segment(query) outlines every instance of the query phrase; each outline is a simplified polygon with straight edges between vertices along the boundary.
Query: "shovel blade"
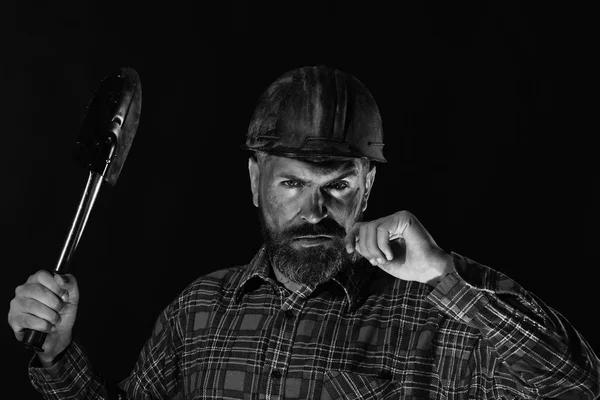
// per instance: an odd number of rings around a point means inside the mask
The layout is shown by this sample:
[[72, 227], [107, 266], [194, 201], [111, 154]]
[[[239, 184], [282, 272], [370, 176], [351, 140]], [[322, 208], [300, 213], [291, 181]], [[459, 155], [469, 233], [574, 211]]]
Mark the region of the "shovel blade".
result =
[[115, 185], [130, 149], [138, 127], [141, 110], [141, 84], [138, 73], [133, 68], [125, 67], [105, 77], [101, 82], [93, 96], [87, 108], [85, 118], [78, 136], [73, 153], [75, 161], [85, 167], [102, 175], [104, 180], [111, 185]]

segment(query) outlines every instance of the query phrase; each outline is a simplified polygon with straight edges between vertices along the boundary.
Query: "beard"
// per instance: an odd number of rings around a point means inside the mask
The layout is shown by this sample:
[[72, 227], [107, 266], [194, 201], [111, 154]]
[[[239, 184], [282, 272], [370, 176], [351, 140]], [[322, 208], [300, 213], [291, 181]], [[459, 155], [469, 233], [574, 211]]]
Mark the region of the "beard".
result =
[[[259, 216], [266, 253], [273, 266], [277, 268], [283, 276], [296, 283], [307, 285], [316, 286], [329, 280], [345, 267], [354, 264], [360, 257], [356, 251], [350, 255], [346, 252], [344, 239], [346, 232], [344, 228], [332, 219], [326, 218], [315, 224], [306, 223], [302, 225], [296, 226], [277, 232], [268, 225], [262, 207], [259, 203]], [[327, 244], [308, 247], [295, 248], [292, 244], [295, 239], [302, 236], [316, 236], [318, 235], [327, 235], [332, 238]], [[361, 211], [356, 220], [360, 221], [362, 217]]]

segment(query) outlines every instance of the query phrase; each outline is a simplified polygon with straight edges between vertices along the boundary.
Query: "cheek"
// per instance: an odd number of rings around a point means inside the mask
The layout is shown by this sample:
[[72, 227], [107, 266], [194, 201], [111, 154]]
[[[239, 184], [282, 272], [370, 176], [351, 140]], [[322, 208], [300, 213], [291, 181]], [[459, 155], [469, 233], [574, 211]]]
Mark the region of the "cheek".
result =
[[266, 189], [262, 194], [263, 194], [261, 201], [265, 218], [271, 226], [280, 231], [284, 225], [285, 226], [288, 221], [292, 220], [297, 213], [297, 204], [293, 201], [281, 199], [273, 190]]
[[364, 203], [364, 196], [362, 196], [362, 192], [358, 191], [357, 192], [352, 198], [348, 206], [349, 215], [352, 219], [352, 223], [354, 223], [362, 211], [362, 210]]
[[363, 204], [361, 192], [357, 188], [357, 190], [340, 199], [337, 199], [331, 203], [330, 208], [332, 216], [337, 222], [348, 230], [356, 221], [361, 212]]

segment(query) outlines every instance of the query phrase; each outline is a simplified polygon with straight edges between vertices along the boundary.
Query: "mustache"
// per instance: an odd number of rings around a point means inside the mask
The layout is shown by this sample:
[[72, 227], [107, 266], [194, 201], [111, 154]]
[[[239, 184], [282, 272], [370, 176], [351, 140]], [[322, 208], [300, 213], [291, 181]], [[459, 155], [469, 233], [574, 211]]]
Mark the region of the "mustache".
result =
[[289, 228], [282, 232], [280, 235], [286, 238], [292, 238], [302, 236], [311, 236], [326, 235], [334, 237], [345, 237], [346, 233], [345, 229], [335, 221], [331, 219], [322, 219], [318, 224], [313, 224], [305, 223], [305, 224]]

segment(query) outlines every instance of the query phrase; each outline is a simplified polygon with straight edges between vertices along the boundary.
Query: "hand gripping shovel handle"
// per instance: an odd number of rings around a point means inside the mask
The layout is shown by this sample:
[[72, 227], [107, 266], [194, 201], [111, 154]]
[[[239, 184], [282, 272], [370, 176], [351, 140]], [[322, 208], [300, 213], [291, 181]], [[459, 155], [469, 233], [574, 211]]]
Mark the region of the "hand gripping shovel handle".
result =
[[[68, 235], [65, 242], [57, 265], [53, 273], [63, 274], [67, 273], [69, 265], [83, 231], [88, 218], [100, 188], [102, 181], [102, 176], [90, 170], [89, 178]], [[43, 352], [42, 347], [48, 333], [25, 328], [25, 334], [23, 340], [23, 344], [27, 347], [37, 352]]]
[[[57, 264], [52, 273], [66, 274], [103, 181], [115, 186], [137, 130], [141, 108], [141, 84], [137, 72], [131, 68], [123, 68], [104, 78], [89, 104], [84, 122], [78, 137], [74, 153], [75, 160], [89, 170], [89, 177]], [[37, 352], [42, 352], [47, 333], [25, 328], [23, 342], [25, 346]]]

